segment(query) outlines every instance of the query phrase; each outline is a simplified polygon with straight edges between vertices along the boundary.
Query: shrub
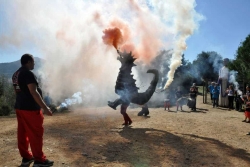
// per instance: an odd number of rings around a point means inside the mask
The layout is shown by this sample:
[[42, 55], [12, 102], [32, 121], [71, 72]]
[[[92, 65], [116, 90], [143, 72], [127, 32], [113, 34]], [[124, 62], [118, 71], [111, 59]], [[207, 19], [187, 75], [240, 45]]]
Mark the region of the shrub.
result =
[[0, 108], [0, 116], [6, 116], [10, 115], [11, 112], [11, 108], [7, 105], [1, 105]]

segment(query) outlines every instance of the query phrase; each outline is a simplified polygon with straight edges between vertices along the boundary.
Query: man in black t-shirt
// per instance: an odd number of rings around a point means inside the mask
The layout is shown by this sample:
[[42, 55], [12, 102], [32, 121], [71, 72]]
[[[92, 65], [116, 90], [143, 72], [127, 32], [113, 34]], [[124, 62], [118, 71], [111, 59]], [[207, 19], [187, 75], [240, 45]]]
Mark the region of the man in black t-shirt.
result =
[[[35, 62], [33, 56], [29, 54], [24, 54], [21, 58], [21, 67], [13, 74], [12, 79], [13, 84], [16, 94], [16, 98], [15, 107], [18, 124], [18, 147], [21, 157], [23, 158], [21, 166], [28, 166], [35, 160], [33, 167], [48, 166], [53, 166], [54, 162], [47, 159], [42, 150], [43, 144], [43, 132], [44, 134], [43, 121], [44, 117], [41, 109], [43, 109], [44, 113], [48, 115], [52, 116], [52, 113], [50, 109], [44, 102], [42, 98], [42, 92], [40, 88], [36, 77], [33, 72], [29, 71], [34, 69]], [[28, 148], [30, 144], [32, 152], [30, 152]]]

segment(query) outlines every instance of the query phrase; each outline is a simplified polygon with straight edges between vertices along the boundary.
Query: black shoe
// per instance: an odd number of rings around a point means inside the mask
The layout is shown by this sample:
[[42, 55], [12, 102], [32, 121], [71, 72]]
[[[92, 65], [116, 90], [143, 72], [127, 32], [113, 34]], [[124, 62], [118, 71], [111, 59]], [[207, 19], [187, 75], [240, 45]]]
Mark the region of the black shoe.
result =
[[144, 113], [144, 117], [145, 116], [149, 115], [149, 111], [148, 111]]
[[34, 160], [34, 158], [29, 159], [23, 158], [22, 160], [21, 167], [25, 167], [30, 165]]
[[54, 161], [51, 161], [47, 159], [43, 162], [35, 161], [33, 165], [33, 167], [48, 167], [53, 166]]
[[138, 116], [143, 116], [144, 112], [140, 111], [138, 114]]
[[109, 101], [108, 102], [108, 106], [115, 110], [116, 110], [116, 106], [114, 106], [114, 103]]

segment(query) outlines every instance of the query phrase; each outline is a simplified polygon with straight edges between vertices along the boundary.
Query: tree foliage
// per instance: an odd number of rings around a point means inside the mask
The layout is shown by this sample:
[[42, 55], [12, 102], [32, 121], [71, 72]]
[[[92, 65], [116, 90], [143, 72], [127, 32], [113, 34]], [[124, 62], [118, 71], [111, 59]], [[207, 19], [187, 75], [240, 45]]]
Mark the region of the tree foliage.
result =
[[218, 54], [219, 53], [213, 51], [209, 52], [204, 52], [203, 50], [203, 52], [197, 55], [197, 59], [193, 61], [193, 66], [194, 70], [193, 70], [198, 76], [197, 75], [198, 82], [205, 81], [203, 80], [209, 81], [207, 80], [213, 81], [217, 81], [218, 77], [218, 74], [219, 70], [222, 66], [222, 56]]
[[1, 77], [0, 75], [0, 93], [1, 91], [0, 98], [0, 116], [4, 116], [9, 115], [14, 108], [15, 99], [15, 95], [11, 81], [6, 76], [2, 75]]
[[229, 64], [229, 69], [232, 70], [236, 71], [238, 72], [237, 79], [243, 81], [243, 82], [250, 81], [250, 71], [249, 73], [250, 67], [250, 33], [243, 42], [241, 42], [236, 52], [235, 59], [230, 63]]

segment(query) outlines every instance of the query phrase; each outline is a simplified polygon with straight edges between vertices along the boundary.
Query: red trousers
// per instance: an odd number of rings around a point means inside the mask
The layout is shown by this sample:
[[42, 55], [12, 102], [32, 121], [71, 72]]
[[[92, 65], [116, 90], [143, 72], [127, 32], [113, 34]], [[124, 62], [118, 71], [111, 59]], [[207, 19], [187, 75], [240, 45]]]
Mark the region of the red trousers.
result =
[[128, 125], [129, 123], [129, 126], [132, 122], [132, 121], [126, 112], [126, 110], [128, 106], [127, 104], [123, 104], [121, 105], [121, 109], [120, 113], [123, 115], [125, 123], [124, 121], [124, 125]]
[[[18, 143], [18, 147], [21, 157], [29, 159], [33, 157], [37, 161], [44, 162], [46, 158], [42, 150], [43, 144], [43, 132], [44, 134], [43, 121], [44, 117], [42, 111], [43, 110], [37, 111], [16, 110], [17, 121], [18, 123], [17, 135]], [[29, 144], [31, 149], [32, 152], [29, 151]]]

